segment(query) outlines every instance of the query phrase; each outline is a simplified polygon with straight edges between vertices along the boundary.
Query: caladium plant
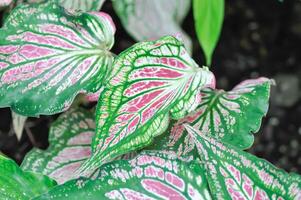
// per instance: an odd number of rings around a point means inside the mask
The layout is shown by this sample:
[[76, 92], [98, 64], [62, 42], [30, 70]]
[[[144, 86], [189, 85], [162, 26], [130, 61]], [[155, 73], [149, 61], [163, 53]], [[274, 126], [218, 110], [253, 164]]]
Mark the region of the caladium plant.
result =
[[108, 78], [108, 82], [105, 90], [100, 97], [99, 102], [103, 102], [97, 106], [96, 121], [97, 125], [96, 134], [92, 144], [93, 157], [82, 165], [81, 172], [95, 168], [107, 161], [109, 161], [115, 157], [136, 149], [139, 149], [149, 144], [155, 136], [159, 135], [167, 129], [170, 118], [179, 119], [183, 117], [194, 109], [200, 101], [200, 97], [199, 92], [201, 88], [208, 86], [215, 86], [215, 80], [213, 74], [205, 68], [199, 68], [196, 64], [189, 56], [182, 43], [173, 37], [168, 36], [156, 41], [139, 43], [128, 49], [117, 57], [113, 64], [113, 70]]
[[[254, 134], [259, 130], [262, 118], [267, 113], [270, 89], [273, 81], [267, 78], [260, 78], [243, 81], [230, 91], [215, 89], [215, 77], [207, 67], [199, 67], [190, 56], [182, 41], [173, 36], [166, 36], [156, 40], [137, 43], [116, 56], [110, 52], [114, 42], [115, 25], [109, 15], [99, 11], [104, 0], [85, 0], [81, 1], [57, 0], [44, 1], [28, 0], [14, 3], [26, 2], [19, 5], [8, 15], [0, 32], [0, 107], [10, 107], [21, 120], [27, 116], [50, 115], [63, 112], [51, 126], [49, 133], [49, 146], [47, 150], [33, 149], [27, 154], [20, 168], [15, 163], [4, 156], [0, 156], [0, 199], [7, 199], [130, 199], [247, 199], [290, 199], [297, 200], [301, 199], [301, 177], [296, 174], [290, 174], [278, 169], [271, 164], [244, 151], [254, 143]], [[185, 16], [191, 1], [131, 1], [114, 1], [113, 6], [127, 30], [138, 40], [154, 39], [165, 34], [173, 35], [175, 31], [183, 32], [179, 25]], [[223, 1], [218, 1], [218, 7], [211, 1], [199, 1], [195, 0], [193, 6], [199, 38], [206, 55], [208, 65], [217, 40], [222, 22], [223, 11]], [[73, 100], [79, 93], [84, 93], [87, 101], [97, 101], [97, 106], [89, 110], [79, 107], [79, 103], [75, 103], [71, 106]], [[212, 21], [218, 21], [218, 27], [211, 28]], [[206, 10], [201, 14], [197, 13], [197, 7]], [[140, 25], [149, 21], [149, 28]], [[154, 32], [157, 28], [163, 27], [160, 31]]]

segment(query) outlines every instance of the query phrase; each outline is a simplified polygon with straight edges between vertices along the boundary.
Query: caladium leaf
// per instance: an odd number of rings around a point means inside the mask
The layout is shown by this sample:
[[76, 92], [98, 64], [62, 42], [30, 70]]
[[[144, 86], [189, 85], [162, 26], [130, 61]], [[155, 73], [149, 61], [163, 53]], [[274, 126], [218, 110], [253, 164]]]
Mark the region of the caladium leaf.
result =
[[128, 49], [122, 53], [115, 59], [112, 72], [105, 89], [100, 98], [96, 115], [97, 128], [95, 137], [92, 144], [93, 155], [81, 168], [80, 172], [89, 171], [98, 167], [106, 161], [109, 161], [115, 157], [143, 147], [150, 143], [154, 137], [164, 132], [167, 128], [170, 116], [174, 119], [180, 119], [196, 108], [200, 100], [199, 92], [202, 87], [215, 85], [215, 80], [213, 74], [206, 68], [199, 68], [195, 62], [190, 58], [182, 43], [175, 38], [170, 36], [166, 36], [156, 41], [139, 43]]
[[202, 101], [192, 113], [179, 121], [173, 120], [167, 132], [156, 139], [150, 149], [168, 149], [176, 151], [180, 156], [191, 156], [196, 157], [197, 153], [194, 142], [182, 124], [186, 123], [201, 131], [202, 134], [217, 138], [224, 142], [231, 144], [241, 149], [245, 149], [250, 147], [254, 141], [253, 133], [256, 133], [260, 127], [262, 117], [267, 113], [269, 101], [270, 87], [272, 80], [263, 77], [256, 79], [250, 79], [242, 82], [228, 92], [221, 90], [214, 90], [209, 88], [202, 90]]
[[27, 117], [25, 116], [20, 115], [12, 111], [11, 113], [12, 117], [13, 128], [17, 137], [18, 140], [20, 140], [22, 136], [23, 131], [25, 123], [27, 119]]
[[[7, 25], [0, 31], [0, 39], [1, 43], [0, 48], [0, 107], [6, 107], [10, 106], [16, 113], [28, 116], [35, 116], [41, 114], [53, 114], [66, 110], [70, 105], [75, 96], [79, 93], [92, 93], [97, 91], [102, 87], [103, 79], [110, 70], [113, 57], [109, 50], [113, 46], [115, 28], [110, 17], [104, 13], [98, 12], [74, 14], [69, 13], [59, 6], [51, 2], [44, 4], [32, 4], [27, 6], [27, 9], [33, 11], [24, 13], [21, 8], [26, 6], [21, 6], [14, 12], [20, 12], [25, 15], [19, 24], [17, 18], [12, 25]], [[14, 15], [19, 17], [22, 16], [14, 13]], [[49, 102], [44, 100], [49, 98]]]
[[187, 124], [185, 127], [194, 140], [196, 144], [200, 157], [206, 169], [206, 175], [209, 185], [211, 193], [215, 199], [239, 199], [246, 200], [269, 199], [285, 200], [283, 199], [299, 200], [301, 197], [301, 176], [294, 174], [289, 174], [284, 171], [277, 168], [268, 162], [241, 150], [234, 146], [224, 143], [224, 144], [213, 138], [206, 137], [197, 130]]
[[28, 200], [32, 198], [48, 191], [48, 190], [56, 185], [56, 182], [52, 180], [46, 176], [40, 174], [36, 174], [29, 172], [23, 172], [16, 163], [12, 160], [0, 154], [0, 200]]
[[181, 200], [190, 199], [200, 200], [203, 199], [210, 200], [211, 198], [206, 180], [204, 176], [204, 171], [197, 162], [187, 163], [177, 158], [175, 154], [171, 152], [145, 152], [130, 161], [115, 161], [101, 167], [98, 177], [94, 180], [81, 178], [77, 180], [73, 180], [55, 188], [47, 193], [42, 195], [34, 200], [53, 199], [59, 200], [68, 197], [68, 199], [85, 199], [89, 200], [108, 199], [121, 199], [125, 200], [142, 199], [154, 200], [157, 199], [177, 199]]
[[23, 170], [37, 172], [48, 176], [54, 179], [60, 184], [71, 179], [74, 172], [78, 169], [82, 162], [91, 156], [91, 142], [94, 135], [95, 129], [94, 113], [78, 108], [77, 109], [73, 109], [61, 115], [51, 126], [49, 134], [49, 141], [50, 145], [46, 151], [34, 148], [27, 154], [21, 166]]
[[206, 58], [206, 62], [208, 66], [210, 66], [213, 52], [219, 38], [222, 27], [224, 16], [224, 0], [193, 0], [193, 12], [197, 36], [204, 52]]
[[168, 35], [174, 35], [179, 33], [183, 39], [187, 49], [190, 50], [192, 49], [192, 44], [191, 40], [187, 34], [182, 30], [180, 26], [188, 12], [190, 7], [190, 0], [172, 0], [174, 1], [166, 0], [155, 1], [153, 0], [129, 0], [125, 1], [121, 0], [113, 1], [113, 6], [118, 16], [119, 16], [124, 27], [131, 36], [138, 41], [143, 41], [152, 39], [157, 39], [163, 36]]

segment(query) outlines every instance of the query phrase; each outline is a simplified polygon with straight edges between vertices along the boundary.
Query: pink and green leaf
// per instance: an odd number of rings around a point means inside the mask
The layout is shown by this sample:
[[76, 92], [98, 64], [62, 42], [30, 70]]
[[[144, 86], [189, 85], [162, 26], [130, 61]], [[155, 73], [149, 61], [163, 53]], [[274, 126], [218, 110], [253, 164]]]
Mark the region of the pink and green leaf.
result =
[[35, 199], [35, 200], [64, 199], [67, 197], [71, 200], [76, 199], [87, 199], [91, 200], [104, 199], [122, 199], [126, 200], [141, 199], [155, 200], [156, 199], [173, 199], [175, 200], [202, 199], [210, 200], [211, 198], [204, 172], [197, 161], [188, 162], [178, 159], [176, 155], [172, 152], [155, 152], [148, 151], [142, 153], [130, 161], [122, 160], [109, 163], [100, 168], [98, 176], [93, 179], [86, 179], [82, 178], [70, 181], [64, 184], [59, 186]]
[[[99, 90], [103, 84], [104, 78], [110, 71], [111, 65], [113, 61], [113, 57], [109, 50], [113, 46], [115, 28], [110, 17], [106, 13], [97, 12], [72, 14], [50, 1], [43, 4], [20, 5], [12, 14], [16, 18], [9, 20], [12, 25], [6, 24], [0, 33], [0, 103], [0, 107], [11, 107], [16, 113], [29, 116], [36, 116], [40, 114], [52, 114], [64, 111], [68, 108], [77, 94], [82, 93], [93, 93]], [[27, 11], [32, 12], [24, 12], [23, 7]], [[23, 20], [19, 20], [22, 16]]]
[[284, 200], [288, 199], [293, 200], [297, 200], [301, 199], [301, 177], [296, 174], [289, 174], [282, 170], [277, 168], [268, 162], [255, 156], [241, 150], [236, 147], [226, 143], [222, 143], [218, 140], [205, 136], [196, 129], [186, 124], [185, 127], [193, 139], [197, 147], [201, 159], [206, 170], [206, 175], [211, 193], [215, 199], [236, 199], [247, 200], [270, 199]]
[[189, 156], [196, 157], [197, 153], [193, 139], [188, 135], [186, 130], [183, 125], [186, 123], [197, 129], [204, 135], [217, 138], [223, 142], [233, 145], [241, 149], [249, 148], [254, 143], [254, 135], [260, 128], [262, 118], [267, 113], [269, 101], [270, 87], [272, 81], [266, 78], [260, 78], [243, 81], [230, 91], [226, 92], [222, 90], [215, 90], [208, 88], [202, 90], [202, 101], [192, 113], [180, 121], [172, 120], [169, 128], [167, 132], [159, 137], [149, 149], [168, 149], [176, 151], [179, 156]]
[[56, 182], [45, 176], [41, 174], [37, 174], [30, 172], [26, 172], [22, 171], [16, 163], [12, 160], [0, 154], [0, 200], [28, 200], [48, 191], [48, 190], [56, 185]]
[[27, 154], [21, 166], [23, 170], [30, 171], [47, 175], [55, 180], [60, 184], [65, 182], [71, 179], [75, 171], [79, 168], [83, 161], [84, 161], [91, 156], [91, 143], [95, 130], [95, 126], [94, 113], [83, 109], [77, 108], [78, 109], [73, 109], [61, 115], [51, 126], [49, 134], [49, 141], [50, 145], [47, 150], [33, 149]]
[[127, 1], [117, 0], [113, 2], [113, 6], [123, 25], [129, 34], [133, 36], [133, 38], [139, 41], [151, 40], [158, 39], [163, 36], [180, 34], [183, 39], [187, 49], [190, 51], [192, 48], [192, 44], [191, 40], [188, 35], [184, 32], [180, 26], [188, 12], [190, 7], [190, 0], [162, 0], [158, 1], [150, 0], [129, 0]]
[[213, 74], [206, 68], [199, 68], [195, 62], [190, 58], [182, 43], [173, 37], [168, 36], [156, 41], [139, 43], [128, 49], [116, 58], [113, 65], [113, 70], [104, 91], [101, 95], [97, 109], [96, 118], [97, 125], [96, 134], [92, 144], [93, 156], [81, 167], [81, 172], [97, 168], [105, 162], [112, 160], [113, 158], [131, 151], [142, 148], [151, 143], [154, 137], [160, 135], [167, 129], [170, 118], [175, 119], [180, 119], [195, 109], [200, 102], [200, 89], [207, 86], [215, 86], [215, 80]]

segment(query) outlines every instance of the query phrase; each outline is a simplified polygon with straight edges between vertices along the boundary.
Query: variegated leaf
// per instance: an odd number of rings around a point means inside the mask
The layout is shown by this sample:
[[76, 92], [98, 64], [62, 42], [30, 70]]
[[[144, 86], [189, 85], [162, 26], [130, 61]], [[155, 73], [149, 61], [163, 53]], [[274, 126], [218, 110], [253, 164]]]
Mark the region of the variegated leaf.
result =
[[[44, 4], [34, 4], [21, 6], [12, 14], [19, 17], [23, 15], [23, 19], [20, 23], [18, 20], [12, 21], [12, 25], [7, 25], [1, 30], [0, 35], [0, 107], [10, 107], [17, 113], [29, 116], [35, 116], [41, 114], [53, 114], [66, 110], [72, 102], [75, 96], [79, 93], [92, 93], [97, 91], [101, 88], [104, 78], [110, 70], [113, 57], [109, 50], [113, 46], [115, 28], [110, 17], [107, 14], [95, 12], [89, 13], [71, 14], [66, 11], [52, 2]], [[25, 8], [29, 11], [24, 16], [21, 8]], [[15, 13], [21, 11], [21, 15]]]
[[77, 109], [73, 109], [61, 115], [51, 126], [49, 136], [49, 141], [50, 145], [47, 150], [33, 149], [27, 154], [21, 166], [23, 170], [41, 173], [54, 179], [60, 184], [66, 181], [70, 180], [76, 170], [78, 169], [82, 162], [91, 156], [91, 141], [95, 131], [94, 113], [78, 108]]
[[224, 142], [231, 144], [241, 149], [245, 149], [250, 147], [254, 141], [253, 133], [256, 133], [260, 127], [262, 117], [266, 114], [268, 109], [271, 80], [266, 78], [259, 78], [257, 79], [250, 79], [242, 82], [228, 92], [221, 90], [214, 90], [209, 88], [202, 90], [202, 100], [194, 112], [179, 121], [172, 120], [171, 125], [166, 133], [158, 137], [150, 148], [151, 149], [168, 149], [176, 151], [179, 155], [196, 157], [197, 155], [196, 149], [193, 140], [187, 133], [183, 125], [186, 123], [201, 131], [202, 134], [217, 138]]
[[23, 131], [25, 123], [27, 119], [27, 117], [25, 116], [20, 115], [12, 111], [11, 113], [12, 117], [13, 128], [17, 137], [18, 140], [20, 140], [22, 136]]
[[199, 92], [202, 87], [215, 85], [215, 80], [213, 74], [206, 68], [199, 68], [195, 62], [190, 58], [182, 43], [175, 38], [170, 36], [166, 36], [156, 41], [139, 43], [128, 49], [116, 58], [113, 65], [114, 67], [105, 89], [100, 98], [97, 110], [96, 119], [97, 124], [96, 135], [92, 144], [93, 156], [81, 167], [81, 172], [95, 168], [119, 155], [144, 147], [152, 141], [154, 137], [164, 132], [167, 128], [170, 116], [174, 119], [178, 119], [183, 117], [196, 108], [200, 100]]
[[234, 146], [224, 143], [224, 144], [213, 138], [209, 138], [200, 133], [199, 131], [188, 125], [184, 126], [195, 142], [200, 156], [206, 169], [206, 175], [209, 185], [211, 193], [215, 199], [222, 199], [257, 200], [261, 199], [268, 200], [301, 200], [301, 176], [294, 174], [289, 174], [284, 171], [277, 168], [268, 162], [241, 150]]
[[158, 39], [159, 38], [166, 35], [174, 35], [180, 33], [184, 41], [185, 45], [188, 50], [192, 50], [192, 44], [191, 40], [187, 34], [182, 30], [180, 26], [188, 12], [190, 7], [190, 0], [162, 0], [158, 1], [150, 0], [126, 0], [128, 1], [120, 0], [116, 0], [112, 2], [116, 12], [120, 18], [123, 25], [129, 34], [133, 36], [133, 38], [139, 41]]
[[81, 178], [77, 180], [73, 180], [55, 188], [47, 193], [34, 200], [46, 200], [53, 199], [58, 200], [67, 198], [71, 200], [82, 199], [91, 200], [108, 199], [132, 200], [137, 199], [154, 200], [159, 199], [182, 200], [188, 199], [201, 200], [210, 200], [211, 198], [203, 170], [197, 162], [186, 163], [185, 161], [179, 160], [175, 154], [171, 152], [145, 152], [130, 161], [115, 161], [101, 167], [98, 177], [94, 180]]
[[48, 191], [48, 190], [56, 185], [55, 181], [52, 180], [46, 176], [39, 174], [35, 174], [31, 172], [23, 172], [16, 163], [12, 160], [0, 154], [0, 200], [28, 200], [32, 198]]

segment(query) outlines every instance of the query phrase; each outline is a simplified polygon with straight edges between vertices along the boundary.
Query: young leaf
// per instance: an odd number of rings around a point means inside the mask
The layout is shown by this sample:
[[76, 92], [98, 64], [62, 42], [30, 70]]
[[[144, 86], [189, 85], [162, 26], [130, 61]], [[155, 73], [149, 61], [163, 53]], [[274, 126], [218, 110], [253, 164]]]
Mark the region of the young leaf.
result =
[[67, 9], [77, 10], [86, 11], [99, 11], [103, 4], [105, 0], [59, 0], [60, 5], [61, 5]]
[[164, 132], [168, 125], [170, 116], [174, 119], [178, 119], [183, 117], [196, 108], [200, 100], [199, 92], [202, 87], [215, 85], [215, 80], [213, 74], [206, 69], [198, 68], [197, 64], [190, 58], [182, 43], [175, 38], [170, 36], [166, 36], [156, 41], [139, 43], [128, 49], [117, 57], [114, 62], [114, 67], [105, 89], [100, 98], [96, 115], [97, 128], [95, 137], [92, 144], [93, 156], [81, 168], [81, 172], [95, 168], [117, 156], [143, 147], [150, 143], [154, 137]]
[[129, 34], [133, 36], [137, 41], [141, 41], [157, 39], [163, 36], [168, 35], [174, 35], [180, 33], [180, 34], [184, 41], [185, 45], [188, 50], [192, 50], [192, 44], [191, 40], [187, 34], [182, 30], [180, 26], [188, 12], [190, 7], [190, 0], [162, 0], [158, 1], [150, 0], [130, 0], [126, 1], [118, 0], [113, 1], [113, 6], [123, 25]]
[[178, 159], [176, 155], [172, 152], [145, 152], [130, 161], [115, 161], [101, 167], [98, 177], [94, 180], [81, 178], [77, 180], [73, 180], [55, 188], [47, 193], [42, 195], [34, 200], [46, 200], [53, 199], [58, 200], [67, 198], [71, 200], [82, 199], [90, 200], [107, 199], [122, 199], [126, 200], [141, 199], [149, 200], [162, 199], [173, 199], [177, 200], [194, 199], [203, 199], [210, 200], [211, 198], [203, 170], [197, 162], [192, 162], [188, 163]]
[[32, 172], [23, 172], [15, 162], [11, 159], [7, 158], [0, 154], [0, 200], [28, 200], [32, 198], [48, 191], [48, 190], [56, 185], [55, 181], [52, 180], [44, 175], [31, 173]]
[[[28, 116], [36, 116], [40, 114], [53, 114], [66, 110], [72, 102], [75, 96], [79, 93], [92, 93], [97, 91], [102, 87], [103, 79], [110, 70], [113, 57], [109, 50], [113, 46], [115, 28], [110, 18], [107, 14], [94, 12], [90, 13], [71, 14], [51, 1], [45, 4], [34, 4], [21, 6], [16, 9], [13, 14], [16, 18], [11, 25], [6, 24], [0, 33], [0, 107], [6, 107], [10, 106], [16, 113]], [[23, 12], [23, 7], [26, 10], [32, 12]], [[24, 20], [18, 21], [22, 15]]]
[[243, 149], [249, 148], [253, 144], [254, 140], [253, 133], [256, 133], [260, 127], [262, 117], [267, 113], [269, 100], [270, 86], [272, 81], [266, 78], [260, 78], [243, 81], [230, 91], [226, 92], [222, 90], [214, 90], [209, 88], [202, 90], [202, 100], [194, 112], [179, 121], [173, 120], [171, 121], [171, 125], [166, 133], [158, 137], [150, 148], [151, 149], [167, 149], [176, 151], [178, 155], [185, 156], [192, 156], [196, 158], [197, 154], [194, 142], [187, 132], [183, 125], [186, 123], [199, 130], [202, 134], [220, 139], [222, 141]]
[[21, 166], [23, 170], [44, 174], [54, 179], [60, 184], [70, 180], [76, 170], [78, 169], [82, 162], [91, 156], [91, 141], [95, 130], [94, 113], [78, 108], [77, 109], [73, 109], [61, 115], [51, 126], [49, 134], [49, 141], [50, 145], [47, 150], [33, 149], [25, 157]]
[[27, 119], [27, 117], [20, 115], [12, 111], [11, 111], [13, 126], [13, 128], [17, 137], [18, 141], [19, 140], [21, 139], [24, 127], [24, 125]]
[[222, 27], [224, 15], [224, 0], [193, 0], [193, 12], [195, 23], [196, 33], [205, 55], [207, 65], [209, 66], [211, 65], [212, 55], [216, 45], [219, 38]]
[[195, 142], [201, 159], [204, 163], [206, 170], [206, 175], [209, 185], [211, 193], [215, 199], [239, 199], [246, 200], [269, 199], [285, 200], [283, 199], [299, 200], [301, 197], [301, 176], [294, 174], [287, 174], [286, 172], [275, 167], [267, 161], [258, 158], [231, 145], [224, 143], [224, 144], [213, 138], [208, 138], [192, 127], [188, 125], [184, 125], [188, 132], [193, 138]]

